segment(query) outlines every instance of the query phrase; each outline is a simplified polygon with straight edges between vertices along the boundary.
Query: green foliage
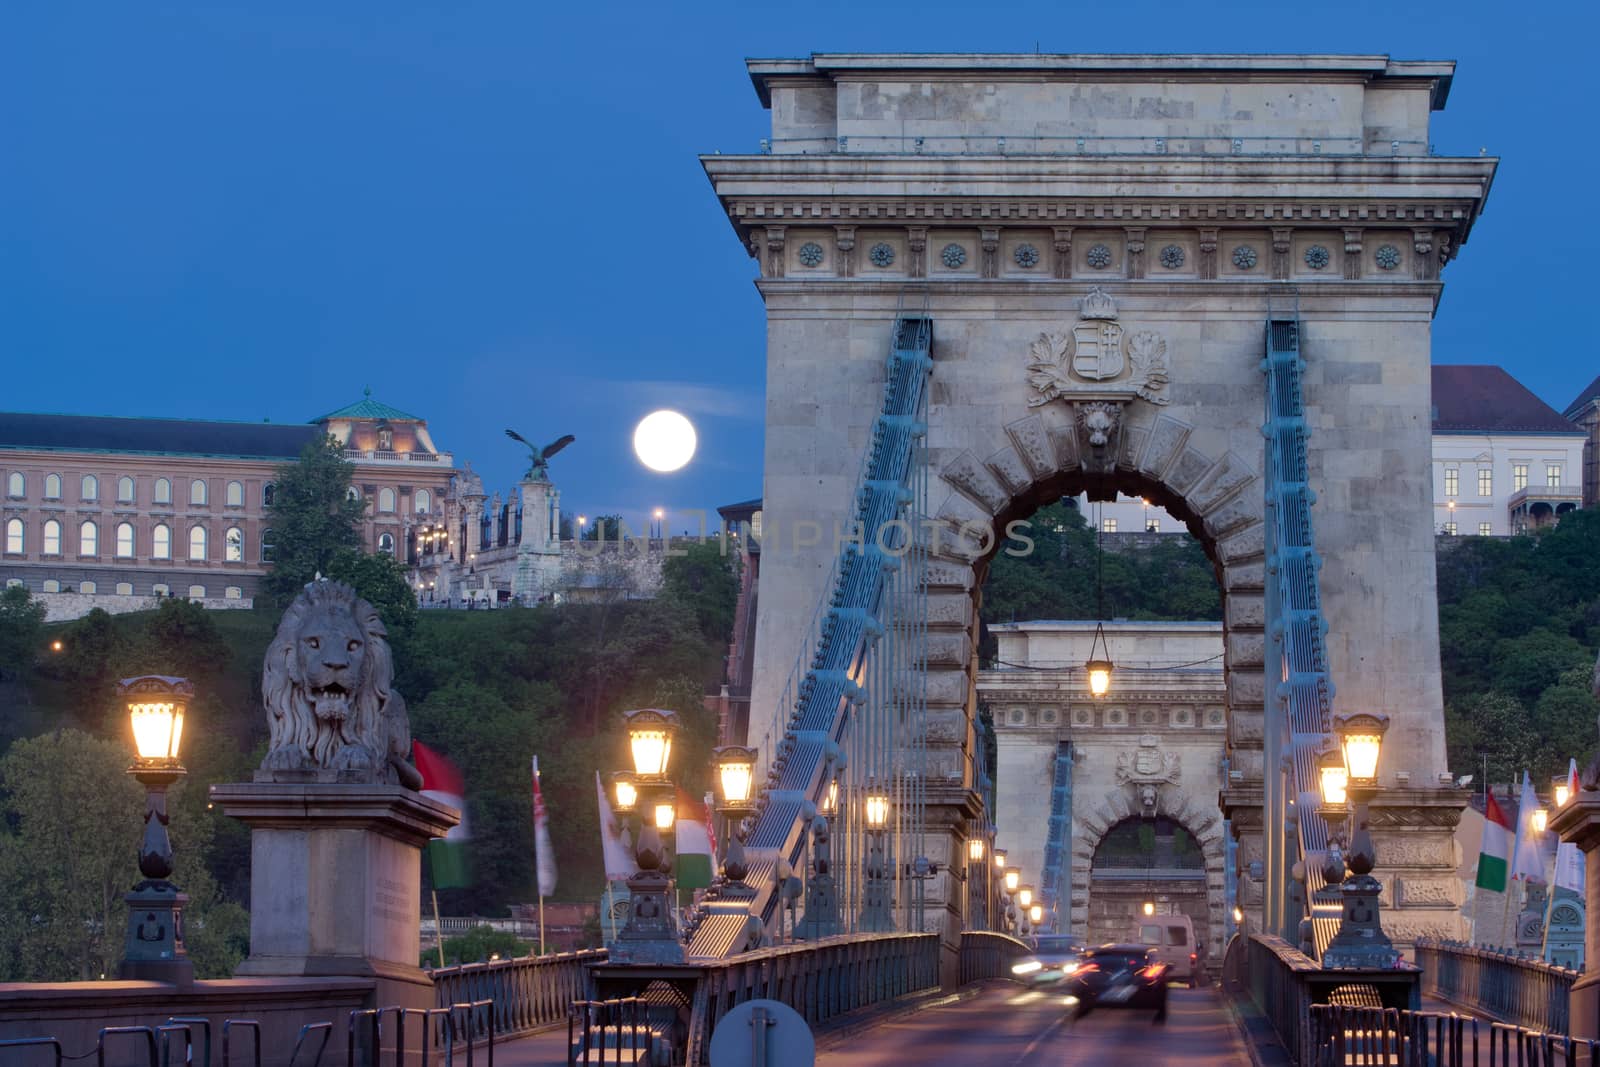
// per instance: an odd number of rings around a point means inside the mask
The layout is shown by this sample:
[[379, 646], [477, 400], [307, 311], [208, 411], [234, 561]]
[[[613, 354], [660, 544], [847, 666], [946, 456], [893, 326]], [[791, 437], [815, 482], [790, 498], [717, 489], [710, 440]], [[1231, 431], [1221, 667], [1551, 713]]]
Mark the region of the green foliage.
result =
[[[486, 924], [472, 928], [463, 934], [446, 938], [443, 943], [445, 965], [485, 961], [496, 955], [503, 959], [527, 956], [533, 953], [532, 944], [518, 939], [513, 933], [497, 930]], [[421, 951], [421, 966], [434, 967], [439, 965], [439, 949], [430, 944]]]
[[332, 435], [306, 445], [297, 461], [277, 469], [273, 503], [267, 510], [266, 526], [274, 532], [273, 567], [262, 584], [279, 606], [286, 606], [306, 583], [318, 574], [331, 575], [334, 561], [345, 553], [360, 553], [360, 525], [365, 512], [366, 502], [348, 496], [355, 467], [344, 456], [344, 448]]
[[680, 602], [692, 609], [703, 635], [710, 639], [731, 633], [737, 603], [739, 584], [731, 565], [729, 555], [717, 541], [707, 540], [690, 544], [686, 548], [674, 547], [663, 564], [660, 597]]
[[0, 595], [0, 678], [19, 678], [31, 671], [44, 641], [45, 604], [34, 601], [25, 585], [6, 588]]
[[605, 514], [591, 518], [582, 528], [581, 540], [616, 542], [623, 538], [624, 518], [619, 514]]
[[346, 551], [338, 554], [330, 560], [326, 576], [351, 585], [360, 596], [376, 608], [388, 631], [393, 645], [403, 646], [414, 633], [418, 612], [415, 593], [408, 580], [405, 566], [395, 558], [383, 553], [374, 554]]

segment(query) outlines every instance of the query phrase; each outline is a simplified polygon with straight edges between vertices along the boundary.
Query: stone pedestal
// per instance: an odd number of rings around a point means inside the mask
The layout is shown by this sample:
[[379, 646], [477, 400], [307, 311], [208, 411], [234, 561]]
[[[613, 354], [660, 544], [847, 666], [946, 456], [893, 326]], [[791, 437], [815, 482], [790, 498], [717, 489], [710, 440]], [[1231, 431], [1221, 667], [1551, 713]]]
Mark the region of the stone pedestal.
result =
[[246, 823], [252, 830], [251, 954], [236, 970], [238, 976], [342, 976], [375, 978], [377, 1006], [433, 1007], [433, 982], [420, 967], [420, 852], [429, 839], [441, 836], [460, 821], [458, 811], [400, 786], [264, 781], [211, 786], [210, 797], [225, 813]]
[[522, 525], [512, 592], [517, 599], [529, 605], [556, 590], [560, 580], [562, 563], [557, 517], [559, 513], [559, 492], [548, 480], [530, 479], [521, 483]]
[[[1564, 806], [1550, 813], [1549, 828], [1559, 834], [1561, 841], [1575, 843], [1584, 853], [1585, 885], [1585, 909], [1588, 914], [1595, 914], [1596, 903], [1600, 896], [1600, 792], [1581, 791]], [[1569, 1033], [1574, 1037], [1591, 1039], [1600, 1038], [1600, 971], [1592, 969], [1586, 971], [1573, 985], [1570, 997]], [[1585, 930], [1585, 959], [1591, 961], [1600, 959], [1600, 923], [1589, 923]]]

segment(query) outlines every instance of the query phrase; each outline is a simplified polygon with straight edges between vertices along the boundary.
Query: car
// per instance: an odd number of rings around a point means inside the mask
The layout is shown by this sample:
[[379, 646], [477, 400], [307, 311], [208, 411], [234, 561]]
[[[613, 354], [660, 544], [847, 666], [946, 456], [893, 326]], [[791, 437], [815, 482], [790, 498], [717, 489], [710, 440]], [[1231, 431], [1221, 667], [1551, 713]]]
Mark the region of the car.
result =
[[1096, 1008], [1124, 1008], [1154, 1010], [1156, 1022], [1165, 1022], [1168, 999], [1168, 968], [1150, 947], [1140, 944], [1106, 944], [1084, 951], [1064, 985], [1070, 997], [1069, 1004], [1076, 1016], [1081, 1016]]
[[1154, 950], [1159, 960], [1168, 966], [1168, 981], [1185, 982], [1192, 988], [1199, 987], [1203, 978], [1203, 967], [1199, 957], [1192, 921], [1188, 915], [1159, 915], [1142, 918], [1132, 940]]
[[1015, 980], [1034, 987], [1056, 984], [1068, 976], [1075, 970], [1083, 947], [1070, 937], [1059, 935], [1040, 935], [1034, 939], [1034, 952], [1013, 964], [1012, 975]]

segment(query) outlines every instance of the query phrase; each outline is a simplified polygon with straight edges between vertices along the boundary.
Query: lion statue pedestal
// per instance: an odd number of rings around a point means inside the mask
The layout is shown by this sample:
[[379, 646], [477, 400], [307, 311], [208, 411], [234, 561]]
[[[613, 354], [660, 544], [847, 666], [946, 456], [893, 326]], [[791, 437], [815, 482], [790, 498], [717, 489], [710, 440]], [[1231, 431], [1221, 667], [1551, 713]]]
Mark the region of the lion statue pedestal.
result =
[[408, 762], [410, 735], [403, 700], [391, 689], [392, 667], [385, 631], [374, 609], [343, 584], [320, 580], [309, 585], [284, 615], [265, 662], [262, 691], [269, 717], [270, 748], [253, 782], [211, 786], [212, 803], [252, 828], [251, 954], [236, 970], [238, 976], [337, 976], [375, 979], [374, 1006], [434, 1007], [433, 982], [419, 966], [421, 848], [460, 822], [460, 812], [415, 791], [422, 779]]

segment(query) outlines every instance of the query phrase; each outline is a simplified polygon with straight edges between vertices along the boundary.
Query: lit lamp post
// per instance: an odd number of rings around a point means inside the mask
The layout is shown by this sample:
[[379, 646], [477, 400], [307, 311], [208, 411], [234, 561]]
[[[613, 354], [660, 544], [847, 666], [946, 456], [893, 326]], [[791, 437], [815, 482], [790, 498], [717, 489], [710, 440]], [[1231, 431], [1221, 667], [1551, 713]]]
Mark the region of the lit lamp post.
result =
[[1324, 880], [1328, 886], [1336, 886], [1343, 882], [1346, 872], [1344, 859], [1342, 854], [1344, 826], [1346, 820], [1349, 777], [1342, 747], [1328, 744], [1318, 755], [1319, 787], [1322, 802], [1316, 812], [1327, 824], [1329, 837], [1328, 848], [1322, 871]]
[[968, 839], [969, 903], [972, 913], [969, 923], [971, 929], [985, 929], [987, 925], [987, 902], [986, 898], [987, 872], [992, 868], [986, 862], [986, 844], [982, 836], [974, 836]]
[[189, 898], [168, 880], [174, 869], [173, 852], [167, 829], [169, 819], [166, 800], [168, 788], [186, 774], [179, 757], [186, 707], [194, 689], [186, 679], [153, 675], [125, 679], [118, 684], [118, 693], [127, 705], [137, 756], [128, 773], [145, 786], [147, 795], [138, 867], [143, 878], [124, 898], [129, 906], [129, 924], [119, 976], [124, 979], [152, 980], [187, 985], [193, 981], [193, 964], [187, 957], [183, 941], [182, 910]]
[[640, 832], [634, 849], [638, 870], [628, 882], [631, 904], [629, 919], [619, 934], [612, 958], [625, 962], [678, 963], [684, 959], [671, 902], [671, 861], [664, 843], [664, 834], [674, 826], [676, 815], [671, 782], [667, 775], [677, 723], [675, 712], [657, 709], [640, 709], [624, 713], [634, 767], [632, 779], [617, 779], [618, 803], [631, 788], [634, 806], [640, 811]]
[[712, 750], [713, 762], [720, 788], [721, 804], [718, 811], [722, 818], [722, 836], [720, 852], [725, 855], [732, 839], [736, 836], [735, 827], [752, 810], [753, 772], [758, 753], [756, 749], [739, 746], [724, 746]]
[[866, 862], [863, 908], [858, 927], [865, 932], [890, 932], [894, 930], [890, 899], [890, 868], [885, 849], [885, 836], [890, 814], [890, 801], [886, 794], [869, 786], [865, 799], [864, 812], [869, 844], [868, 856]]
[[1104, 697], [1109, 690], [1113, 668], [1113, 664], [1109, 657], [1109, 650], [1102, 626], [1098, 621], [1091, 646], [1090, 657], [1085, 665], [1090, 693], [1095, 698]]
[[1377, 859], [1369, 828], [1369, 805], [1377, 791], [1377, 774], [1383, 736], [1388, 726], [1388, 716], [1366, 712], [1336, 717], [1334, 725], [1342, 750], [1347, 777], [1346, 793], [1354, 811], [1347, 860], [1350, 873], [1341, 885], [1342, 915], [1340, 926], [1322, 959], [1325, 969], [1393, 969], [1401, 957], [1383, 931], [1379, 914], [1380, 883], [1370, 875]]

